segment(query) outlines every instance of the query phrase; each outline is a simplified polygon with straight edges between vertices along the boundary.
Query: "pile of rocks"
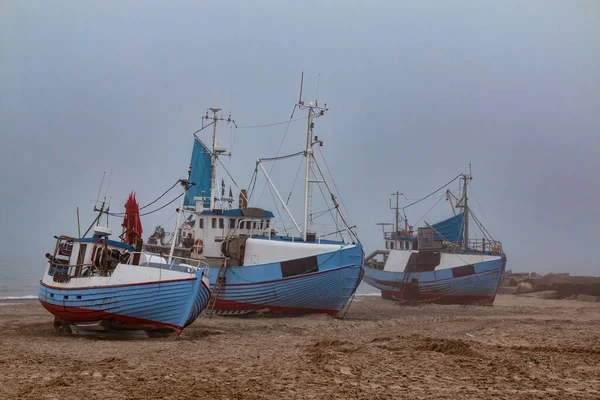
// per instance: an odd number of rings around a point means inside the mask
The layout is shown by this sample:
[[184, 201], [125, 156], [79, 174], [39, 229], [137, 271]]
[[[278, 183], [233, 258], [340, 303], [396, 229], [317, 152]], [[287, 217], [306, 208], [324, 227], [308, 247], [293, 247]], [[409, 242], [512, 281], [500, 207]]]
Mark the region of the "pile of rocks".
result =
[[535, 272], [529, 273], [515, 273], [507, 270], [498, 292], [500, 294], [509, 294], [528, 295], [534, 293], [533, 297], [564, 299], [575, 299], [585, 301], [600, 302], [600, 278], [588, 276], [572, 276], [568, 273], [550, 273], [543, 276]]

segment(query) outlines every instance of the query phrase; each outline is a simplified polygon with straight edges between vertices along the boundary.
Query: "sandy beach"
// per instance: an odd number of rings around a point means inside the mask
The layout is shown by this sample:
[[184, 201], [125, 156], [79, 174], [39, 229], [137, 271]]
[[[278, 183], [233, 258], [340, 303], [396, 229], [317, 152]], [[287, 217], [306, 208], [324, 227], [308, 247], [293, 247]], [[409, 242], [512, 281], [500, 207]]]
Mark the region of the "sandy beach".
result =
[[595, 399], [600, 398], [600, 304], [563, 300], [550, 300], [504, 295], [498, 297], [493, 307], [443, 306], [439, 305], [399, 306], [376, 297], [356, 297], [344, 321], [322, 316], [277, 316], [259, 315], [242, 318], [222, 317], [200, 318], [176, 340], [105, 340], [55, 334], [51, 317], [36, 301], [4, 302], [0, 307], [0, 399], [141, 399], [145, 398], [286, 399], [334, 398], [395, 399], [493, 399]]

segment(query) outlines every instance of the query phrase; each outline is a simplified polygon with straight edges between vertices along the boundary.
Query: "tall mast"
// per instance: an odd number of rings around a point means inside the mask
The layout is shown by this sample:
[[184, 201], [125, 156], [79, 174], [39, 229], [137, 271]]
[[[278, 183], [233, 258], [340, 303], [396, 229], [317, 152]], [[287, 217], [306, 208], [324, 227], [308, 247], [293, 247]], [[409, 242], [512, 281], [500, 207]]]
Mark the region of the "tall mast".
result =
[[[228, 123], [232, 122], [235, 126], [235, 121], [231, 117], [231, 113], [226, 119], [217, 114], [222, 110], [219, 108], [210, 108], [202, 118], [207, 121], [212, 119], [213, 129], [213, 136], [211, 154], [211, 175], [210, 198], [210, 210], [215, 208], [216, 173], [218, 157], [220, 155], [231, 155], [223, 148], [217, 148], [217, 125], [218, 121], [224, 121]], [[211, 111], [213, 115], [209, 117], [208, 111]]]
[[210, 204], [210, 210], [214, 209], [215, 190], [216, 184], [216, 175], [217, 159], [217, 155], [215, 150], [217, 142], [217, 121], [218, 123], [217, 112], [221, 110], [217, 108], [212, 108], [209, 110], [213, 112], [213, 143], [212, 148], [211, 167], [211, 171]]
[[303, 73], [302, 73], [300, 93], [300, 98], [297, 107], [300, 109], [308, 109], [308, 125], [307, 132], [306, 149], [304, 155], [306, 164], [305, 173], [304, 219], [303, 230], [303, 240], [307, 240], [308, 224], [308, 219], [310, 211], [309, 202], [311, 186], [311, 181], [310, 177], [311, 169], [311, 162], [313, 155], [313, 151], [312, 147], [314, 143], [313, 137], [314, 119], [323, 115], [328, 110], [326, 104], [322, 107], [319, 107], [316, 99], [314, 105], [311, 101], [307, 106], [302, 100], [302, 91]]

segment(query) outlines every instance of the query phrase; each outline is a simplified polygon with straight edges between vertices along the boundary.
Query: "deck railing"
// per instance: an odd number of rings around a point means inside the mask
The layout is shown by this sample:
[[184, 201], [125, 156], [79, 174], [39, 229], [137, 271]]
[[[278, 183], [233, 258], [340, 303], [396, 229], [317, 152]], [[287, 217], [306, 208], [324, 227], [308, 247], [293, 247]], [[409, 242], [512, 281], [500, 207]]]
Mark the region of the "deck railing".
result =
[[110, 276], [117, 265], [134, 265], [151, 268], [162, 268], [170, 270], [176, 270], [181, 272], [194, 273], [200, 268], [206, 273], [209, 267], [207, 263], [202, 260], [172, 256], [169, 264], [169, 257], [164, 255], [144, 252], [134, 252], [129, 254], [128, 258], [118, 263], [113, 267], [105, 268], [100, 268], [91, 263], [77, 264], [70, 265], [55, 261], [50, 261], [50, 267], [47, 274], [55, 277], [55, 281], [63, 282], [72, 278], [76, 278], [96, 276]]

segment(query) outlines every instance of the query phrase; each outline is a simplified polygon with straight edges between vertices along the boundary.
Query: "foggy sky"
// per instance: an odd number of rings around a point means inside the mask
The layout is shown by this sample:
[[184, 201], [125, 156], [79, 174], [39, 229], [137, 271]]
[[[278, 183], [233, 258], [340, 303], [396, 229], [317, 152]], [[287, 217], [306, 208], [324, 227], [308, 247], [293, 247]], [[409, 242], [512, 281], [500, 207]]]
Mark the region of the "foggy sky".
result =
[[[367, 253], [384, 245], [377, 222], [394, 220], [387, 201], [397, 189], [409, 198], [420, 198], [473, 165], [473, 210], [504, 245], [510, 270], [600, 275], [600, 264], [596, 252], [600, 211], [600, 3], [593, 1], [454, 2], [351, 1], [299, 2], [261, 1], [221, 2], [0, 2], [0, 268], [43, 272], [45, 252], [53, 250], [55, 234], [77, 234], [76, 207], [81, 207], [82, 227], [91, 224], [93, 207], [103, 171], [114, 170], [108, 196], [112, 198], [112, 211], [120, 211], [130, 190], [136, 190], [139, 202], [145, 205], [187, 172], [192, 146], [192, 133], [200, 127], [205, 108], [217, 106], [231, 112], [240, 127], [287, 120], [297, 99], [300, 71], [305, 71], [305, 100], [314, 99], [320, 72], [319, 103], [327, 103], [331, 110], [316, 122], [315, 134], [326, 143], [322, 149], [352, 222], [356, 224]], [[220, 143], [230, 148], [235, 136], [232, 161], [224, 160], [242, 187], [248, 184], [257, 157], [275, 156], [286, 125], [261, 129], [220, 129]], [[281, 153], [301, 150], [305, 139], [305, 120], [291, 124]], [[277, 167], [273, 177], [288, 192], [298, 167], [297, 160]], [[144, 219], [145, 237], [174, 213], [175, 205]], [[450, 207], [443, 198], [425, 219], [429, 222], [449, 216]], [[435, 199], [406, 210], [413, 224], [430, 209]], [[268, 191], [263, 197], [265, 207], [274, 208]], [[113, 218], [109, 223], [117, 232], [120, 222]], [[294, 193], [301, 194], [301, 181]]]

